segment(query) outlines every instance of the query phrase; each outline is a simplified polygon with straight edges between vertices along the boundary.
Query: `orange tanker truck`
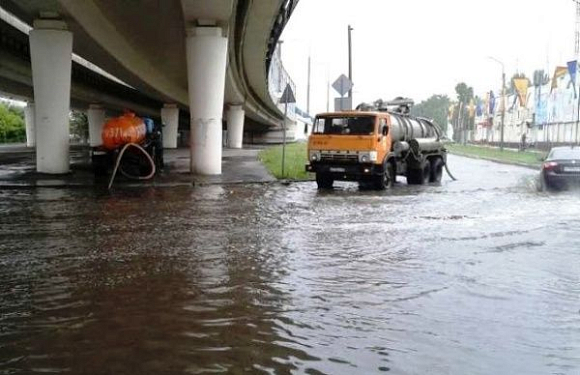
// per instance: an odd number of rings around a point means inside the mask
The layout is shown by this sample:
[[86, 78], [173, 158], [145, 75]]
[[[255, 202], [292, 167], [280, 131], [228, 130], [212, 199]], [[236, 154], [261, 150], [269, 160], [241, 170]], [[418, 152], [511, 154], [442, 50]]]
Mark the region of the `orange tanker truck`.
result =
[[399, 98], [393, 101], [386, 102], [380, 106], [360, 104], [355, 111], [324, 113], [317, 115], [314, 121], [313, 130], [308, 142], [308, 163], [305, 170], [315, 173], [318, 189], [331, 189], [335, 180], [356, 181], [363, 187], [370, 187], [380, 190], [391, 187], [396, 181], [397, 176], [405, 176], [408, 184], [417, 184], [436, 183], [441, 181], [443, 169], [447, 159], [447, 152], [441, 139], [442, 135], [441, 131], [435, 123], [428, 119], [411, 117], [408, 112], [413, 103], [412, 100]]
[[161, 126], [157, 126], [151, 119], [138, 117], [133, 113], [128, 111], [120, 116], [109, 119], [103, 126], [102, 134], [102, 145], [92, 149], [91, 153], [94, 172], [98, 175], [108, 174], [111, 170], [116, 172], [117, 168], [124, 175], [129, 178], [143, 179], [143, 176], [152, 177], [156, 170], [163, 168], [163, 154]]

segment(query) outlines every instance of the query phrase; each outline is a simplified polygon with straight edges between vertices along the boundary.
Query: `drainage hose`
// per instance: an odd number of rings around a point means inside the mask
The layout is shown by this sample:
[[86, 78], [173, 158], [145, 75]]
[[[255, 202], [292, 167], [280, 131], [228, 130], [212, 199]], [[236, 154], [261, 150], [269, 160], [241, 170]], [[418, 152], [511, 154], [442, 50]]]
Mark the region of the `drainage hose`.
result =
[[127, 143], [120, 151], [116, 161], [112, 176], [109, 183], [108, 188], [110, 190], [120, 166], [120, 163], [125, 152], [130, 146], [137, 148], [140, 152], [144, 154], [147, 159], [150, 163], [151, 167], [151, 171], [148, 175], [144, 176], [137, 176], [131, 175], [120, 169], [121, 173], [126, 177], [130, 179], [139, 180], [146, 180], [151, 178], [155, 175], [156, 169], [154, 161], [144, 148], [139, 145], [135, 143]]
[[445, 168], [445, 169], [450, 178], [454, 181], [457, 181], [457, 177], [456, 179], [450, 171], [448, 167], [447, 163], [444, 164]]

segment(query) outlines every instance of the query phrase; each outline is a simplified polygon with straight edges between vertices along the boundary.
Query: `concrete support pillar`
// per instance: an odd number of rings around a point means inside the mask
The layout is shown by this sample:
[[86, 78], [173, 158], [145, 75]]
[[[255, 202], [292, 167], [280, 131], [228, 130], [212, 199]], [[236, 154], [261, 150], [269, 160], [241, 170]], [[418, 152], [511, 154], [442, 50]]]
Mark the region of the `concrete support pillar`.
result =
[[27, 147], [35, 147], [35, 104], [30, 101], [24, 109], [25, 124], [26, 134], [26, 141]]
[[179, 108], [174, 104], [165, 104], [161, 111], [161, 119], [164, 126], [163, 129], [163, 148], [177, 148], [178, 125], [179, 117]]
[[223, 105], [225, 85], [227, 48], [228, 41], [220, 27], [195, 27], [188, 30], [186, 41], [186, 50], [189, 94], [191, 138], [190, 147], [191, 160], [190, 162], [191, 172], [206, 175], [214, 175], [221, 174], [222, 166], [222, 127]]
[[94, 147], [102, 145], [102, 132], [105, 121], [105, 111], [103, 107], [99, 105], [92, 104], [90, 105], [87, 113], [89, 130], [89, 143], [91, 147]]
[[29, 36], [35, 107], [36, 143], [36, 159], [38, 172], [58, 174], [69, 172], [69, 117], [71, 74], [71, 63], [73, 34], [68, 31], [65, 23], [58, 20], [34, 20], [34, 29], [30, 31]]
[[227, 147], [229, 148], [242, 149], [243, 136], [244, 120], [245, 113], [241, 105], [233, 105], [228, 108], [227, 114]]

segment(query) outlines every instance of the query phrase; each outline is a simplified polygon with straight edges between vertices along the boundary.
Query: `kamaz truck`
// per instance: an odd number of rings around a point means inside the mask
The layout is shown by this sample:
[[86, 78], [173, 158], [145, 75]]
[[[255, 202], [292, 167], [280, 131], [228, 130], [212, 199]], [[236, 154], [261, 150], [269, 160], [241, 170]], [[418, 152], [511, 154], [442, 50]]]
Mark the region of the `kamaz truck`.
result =
[[425, 118], [416, 118], [409, 115], [409, 110], [412, 105], [410, 100], [399, 99], [389, 102], [381, 103], [381, 106], [361, 104], [353, 111], [324, 113], [317, 115], [314, 121], [313, 130], [308, 142], [308, 163], [305, 170], [315, 173], [318, 189], [331, 189], [335, 180], [358, 181], [361, 187], [368, 187], [380, 190], [392, 187], [398, 176], [405, 176], [408, 184], [418, 185], [441, 182], [443, 169], [447, 161], [447, 152], [442, 141], [441, 129], [432, 121]]

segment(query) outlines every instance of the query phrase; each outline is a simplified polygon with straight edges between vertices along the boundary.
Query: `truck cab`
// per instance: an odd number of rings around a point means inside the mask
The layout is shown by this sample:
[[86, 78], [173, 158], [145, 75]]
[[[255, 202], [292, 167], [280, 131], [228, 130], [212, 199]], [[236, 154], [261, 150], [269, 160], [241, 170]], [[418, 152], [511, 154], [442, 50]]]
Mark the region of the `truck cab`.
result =
[[352, 111], [348, 112], [324, 113], [316, 116], [313, 126], [313, 130], [308, 142], [308, 155], [309, 163], [306, 167], [307, 171], [316, 173], [316, 180], [320, 188], [330, 188], [335, 180], [358, 181], [364, 183], [374, 184], [378, 188], [386, 188], [394, 178], [394, 171], [385, 163], [386, 157], [390, 152], [392, 143], [389, 133], [389, 113]]

